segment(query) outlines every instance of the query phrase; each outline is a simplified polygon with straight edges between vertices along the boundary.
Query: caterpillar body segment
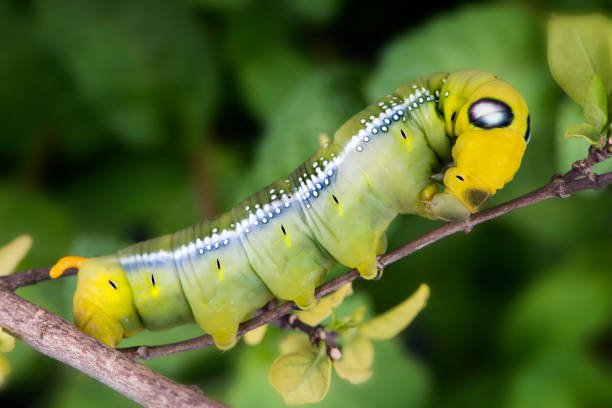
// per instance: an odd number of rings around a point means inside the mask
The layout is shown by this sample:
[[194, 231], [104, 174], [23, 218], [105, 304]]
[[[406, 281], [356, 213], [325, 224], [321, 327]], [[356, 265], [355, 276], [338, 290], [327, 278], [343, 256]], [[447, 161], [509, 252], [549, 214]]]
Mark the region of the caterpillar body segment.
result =
[[432, 74], [401, 86], [393, 93], [375, 102], [345, 123], [330, 140], [325, 138], [317, 152], [287, 177], [262, 189], [226, 213], [175, 233], [136, 244], [108, 257], [63, 259], [52, 269], [52, 276], [58, 276], [66, 268], [80, 265], [78, 284], [74, 299], [75, 323], [85, 332], [112, 346], [141, 329], [159, 330], [195, 320], [212, 337], [219, 348], [228, 349], [235, 344], [238, 325], [271, 299], [291, 300], [304, 310], [314, 305], [314, 290], [336, 261], [357, 269], [364, 278], [371, 279], [381, 275], [375, 258], [386, 249], [386, 229], [397, 214], [414, 214], [433, 219], [460, 220], [481, 209], [489, 198], [514, 176], [519, 167], [530, 133], [528, 108], [518, 92], [495, 75], [475, 70], [462, 70], [451, 73]]

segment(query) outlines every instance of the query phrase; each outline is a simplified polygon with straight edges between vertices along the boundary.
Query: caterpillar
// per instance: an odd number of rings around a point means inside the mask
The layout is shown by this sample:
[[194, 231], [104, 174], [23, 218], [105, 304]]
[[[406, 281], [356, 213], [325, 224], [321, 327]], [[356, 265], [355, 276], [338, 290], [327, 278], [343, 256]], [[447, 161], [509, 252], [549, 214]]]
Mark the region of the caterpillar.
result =
[[470, 68], [449, 73], [433, 73], [403, 85], [358, 113], [337, 130], [332, 140], [322, 144], [315, 154], [288, 176], [264, 188], [225, 213], [177, 232], [135, 244], [112, 255], [91, 258], [63, 257], [51, 270], [50, 277], [59, 277], [66, 268], [77, 267], [79, 271], [73, 306], [75, 324], [86, 333], [115, 348], [122, 339], [144, 329], [159, 330], [194, 321], [212, 336], [218, 348], [225, 350], [235, 345], [238, 325], [273, 298], [294, 301], [299, 308], [307, 309], [314, 304], [314, 291], [329, 269], [337, 262], [358, 270], [364, 279], [374, 279], [382, 273], [375, 259], [386, 250], [386, 229], [397, 214], [416, 214], [423, 217], [451, 221], [461, 220], [480, 210], [491, 196], [513, 178], [520, 165], [530, 134], [530, 118], [526, 103], [515, 88], [493, 74]]

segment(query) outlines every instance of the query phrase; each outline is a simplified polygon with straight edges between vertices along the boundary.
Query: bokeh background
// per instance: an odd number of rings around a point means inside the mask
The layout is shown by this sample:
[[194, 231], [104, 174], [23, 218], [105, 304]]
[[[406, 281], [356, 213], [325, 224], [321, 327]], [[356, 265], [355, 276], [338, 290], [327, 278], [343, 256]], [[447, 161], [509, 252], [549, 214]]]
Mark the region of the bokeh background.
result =
[[[542, 185], [587, 152], [583, 141], [562, 139], [564, 128], [582, 121], [580, 109], [561, 93], [547, 69], [544, 25], [550, 10], [571, 13], [605, 9], [607, 1], [563, 1], [495, 3], [422, 2], [412, 7], [410, 2], [329, 0], [129, 0], [3, 0], [0, 7], [0, 244], [26, 232], [34, 237], [34, 247], [20, 268], [47, 266], [66, 254], [95, 255], [113, 252], [131, 242], [174, 231], [229, 208], [244, 197], [292, 170], [316, 149], [320, 132], [330, 135], [351, 115], [402, 83], [427, 73], [473, 67], [496, 72], [521, 91], [531, 108], [533, 136], [520, 171], [494, 201], [500, 203]], [[430, 304], [399, 339], [376, 343], [375, 375], [366, 383], [356, 387], [335, 376], [323, 406], [498, 407], [612, 407], [612, 276], [610, 266], [612, 190], [579, 194], [567, 200], [550, 200], [491, 221], [470, 233], [449, 237], [389, 267], [380, 282], [357, 282], [353, 303], [365, 302], [377, 313], [403, 300], [423, 281], [431, 286]], [[210, 396], [238, 406], [283, 406], [280, 398], [268, 383], [268, 368], [278, 353], [279, 331], [270, 330], [264, 343], [256, 348], [240, 344], [228, 354], [209, 348], [145, 363], [179, 382], [198, 385]], [[0, 393], [0, 406], [39, 407], [129, 407], [135, 404], [106, 387], [18, 342], [16, 349], [6, 355], [14, 369]], [[70, 319], [74, 277], [21, 289], [18, 294]], [[396, 219], [390, 231], [390, 247], [396, 247], [437, 226], [434, 222], [407, 216]], [[164, 332], [139, 334], [124, 344], [157, 344], [201, 334], [196, 326], [187, 326]]]

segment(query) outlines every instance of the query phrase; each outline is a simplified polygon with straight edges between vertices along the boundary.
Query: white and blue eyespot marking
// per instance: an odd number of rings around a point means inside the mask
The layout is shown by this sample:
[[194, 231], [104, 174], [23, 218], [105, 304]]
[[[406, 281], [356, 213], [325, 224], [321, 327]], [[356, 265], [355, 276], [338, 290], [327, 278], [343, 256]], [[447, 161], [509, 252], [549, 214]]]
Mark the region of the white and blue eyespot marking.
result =
[[490, 98], [482, 98], [473, 103], [469, 108], [468, 113], [470, 123], [479, 128], [486, 129], [505, 127], [513, 123], [514, 115], [511, 108], [505, 102]]

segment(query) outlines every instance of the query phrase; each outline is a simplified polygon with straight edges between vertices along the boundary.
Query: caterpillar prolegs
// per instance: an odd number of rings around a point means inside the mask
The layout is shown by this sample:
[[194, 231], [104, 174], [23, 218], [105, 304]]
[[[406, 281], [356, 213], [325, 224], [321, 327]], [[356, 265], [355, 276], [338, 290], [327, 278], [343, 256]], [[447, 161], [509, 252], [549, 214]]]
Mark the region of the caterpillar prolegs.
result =
[[225, 213], [175, 233], [135, 244], [114, 255], [92, 258], [66, 257], [51, 269], [54, 278], [71, 266], [79, 266], [77, 290], [74, 296], [74, 316], [77, 327], [107, 344], [115, 347], [121, 340], [143, 329], [158, 330], [194, 321], [213, 337], [218, 348], [227, 349], [235, 344], [238, 325], [274, 297], [294, 301], [301, 309], [313, 305], [315, 288], [335, 262], [358, 269], [363, 278], [372, 279], [378, 275], [376, 256], [386, 249], [385, 231], [396, 215], [410, 213], [433, 219], [460, 220], [479, 210], [494, 193], [512, 179], [519, 167], [530, 133], [528, 109], [523, 99], [515, 89], [495, 75], [477, 70], [461, 70], [451, 73], [431, 74], [401, 86], [351, 118], [308, 160], [288, 176], [266, 187]]

